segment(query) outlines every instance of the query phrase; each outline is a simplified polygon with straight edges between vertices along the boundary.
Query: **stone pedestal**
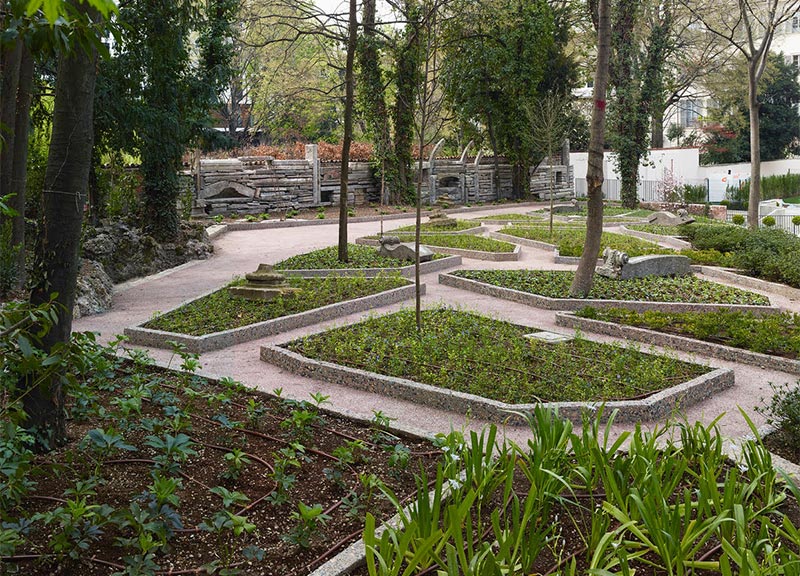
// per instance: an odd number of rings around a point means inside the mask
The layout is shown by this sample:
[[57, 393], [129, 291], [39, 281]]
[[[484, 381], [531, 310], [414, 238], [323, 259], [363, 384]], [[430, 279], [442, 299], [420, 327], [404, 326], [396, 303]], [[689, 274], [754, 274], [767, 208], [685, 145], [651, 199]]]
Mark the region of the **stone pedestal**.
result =
[[286, 277], [279, 272], [274, 271], [273, 266], [266, 264], [260, 264], [256, 272], [248, 273], [245, 277], [247, 281], [244, 285], [229, 288], [229, 292], [233, 295], [250, 300], [261, 301], [269, 301], [282, 294], [288, 294], [301, 291], [300, 289], [291, 287], [286, 283]]

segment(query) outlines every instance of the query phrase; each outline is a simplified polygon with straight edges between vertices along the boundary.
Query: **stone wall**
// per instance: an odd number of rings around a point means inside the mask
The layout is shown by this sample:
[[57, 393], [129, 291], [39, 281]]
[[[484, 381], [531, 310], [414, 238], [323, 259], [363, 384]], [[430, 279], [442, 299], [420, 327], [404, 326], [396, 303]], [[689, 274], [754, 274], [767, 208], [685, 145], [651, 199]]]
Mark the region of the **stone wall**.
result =
[[[197, 205], [207, 214], [256, 214], [266, 212], [278, 212], [339, 203], [340, 162], [320, 162], [316, 145], [306, 145], [306, 159], [298, 160], [278, 160], [271, 157], [243, 157], [232, 159], [206, 159], [201, 161]], [[499, 166], [499, 177], [495, 179], [495, 161], [480, 154], [468, 158], [469, 144], [459, 159], [437, 159], [436, 154], [442, 145], [440, 141], [423, 167], [423, 198], [432, 204], [445, 195], [455, 203], [478, 203], [512, 197], [511, 166], [503, 160]], [[368, 162], [350, 162], [348, 177], [348, 204], [355, 205], [380, 201], [380, 183]], [[554, 197], [573, 197], [573, 167], [563, 164], [563, 154], [552, 161], [556, 182]], [[549, 163], [545, 161], [531, 174], [531, 192], [543, 199], [549, 197]]]

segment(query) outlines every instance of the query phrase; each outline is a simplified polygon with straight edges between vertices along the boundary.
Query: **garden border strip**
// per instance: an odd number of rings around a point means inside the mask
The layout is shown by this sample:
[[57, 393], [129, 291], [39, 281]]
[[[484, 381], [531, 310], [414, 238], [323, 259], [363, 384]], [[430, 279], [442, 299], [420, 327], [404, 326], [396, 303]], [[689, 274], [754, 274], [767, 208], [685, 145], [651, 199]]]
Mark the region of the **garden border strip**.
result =
[[557, 325], [564, 327], [638, 341], [650, 345], [666, 347], [686, 352], [755, 366], [767, 369], [776, 369], [788, 373], [800, 375], [800, 361], [746, 350], [696, 339], [690, 337], [664, 333], [659, 331], [600, 320], [584, 318], [568, 312], [558, 312], [555, 316]]
[[691, 243], [681, 239], [680, 237], [667, 236], [645, 232], [634, 230], [627, 228], [627, 225], [618, 226], [625, 234], [645, 240], [656, 242], [662, 242], [666, 239], [670, 239], [670, 241], [675, 241], [684, 244], [683, 248], [690, 249], [692, 248]]
[[[432, 251], [446, 254], [457, 255], [467, 258], [491, 261], [517, 261], [520, 257], [521, 248], [519, 244], [515, 243], [515, 247], [512, 252], [490, 252], [457, 248], [443, 247], [422, 243], [422, 245], [428, 246]], [[379, 241], [364, 237], [355, 239], [356, 244], [371, 246], [379, 246]]]
[[768, 281], [738, 273], [735, 269], [709, 266], [705, 265], [696, 265], [692, 268], [701, 274], [710, 278], [721, 280], [744, 287], [765, 292], [773, 293], [786, 298], [800, 300], [800, 289], [794, 288], [785, 284], [777, 283]]
[[[455, 235], [479, 235], [487, 231], [487, 227], [480, 225], [474, 227], [457, 231], [451, 231], [446, 229], [438, 230], [422, 230], [421, 233], [424, 234]], [[404, 231], [397, 229], [392, 230], [385, 230], [383, 234], [387, 236], [391, 235], [395, 232], [405, 233], [407, 234], [413, 232], [408, 230]]]
[[[444, 389], [406, 379], [388, 376], [318, 360], [311, 359], [277, 345], [261, 346], [260, 359], [298, 375], [421, 404], [496, 423], [523, 426], [527, 424], [523, 419], [514, 416], [508, 411], [531, 411], [536, 404], [510, 404], [466, 393]], [[593, 412], [605, 405], [604, 415], [610, 415], [615, 410], [619, 410], [615, 423], [630, 423], [654, 420], [671, 414], [677, 405], [688, 406], [707, 399], [714, 391], [734, 386], [734, 373], [732, 369], [712, 369], [707, 373], [669, 388], [656, 392], [644, 399], [601, 402], [547, 402], [542, 405], [558, 409], [560, 415], [580, 424], [586, 410]]]
[[505, 234], [500, 231], [489, 232], [488, 237], [501, 241], [509, 242], [523, 246], [546, 250], [557, 250], [557, 246], [546, 242], [519, 237], [513, 235]]
[[[387, 306], [415, 297], [415, 285], [411, 282], [409, 285], [354, 299], [328, 305], [314, 309], [269, 320], [246, 326], [200, 336], [194, 336], [145, 328], [141, 325], [125, 328], [124, 333], [129, 339], [131, 343], [159, 348], [171, 348], [167, 340], [175, 341], [184, 344], [188, 352], [201, 353], [217, 350], [283, 332], [315, 324], [355, 313], [364, 312], [377, 307]], [[215, 292], [215, 290], [183, 303], [168, 312]], [[420, 285], [421, 294], [425, 294], [425, 284]]]
[[699, 312], [715, 310], [748, 311], [758, 314], [780, 313], [781, 307], [770, 305], [760, 305], [664, 302], [561, 298], [552, 298], [508, 288], [496, 286], [474, 280], [458, 277], [448, 273], [441, 273], [439, 277], [439, 283], [448, 286], [499, 298], [547, 310], [574, 311], [587, 306], [602, 308], [625, 308], [637, 311], [654, 310], [668, 312]]
[[[416, 273], [414, 264], [409, 265], [390, 268], [370, 268], [358, 269], [354, 268], [344, 269], [275, 269], [287, 276], [299, 276], [304, 278], [334, 276], [356, 277], [363, 276], [369, 278], [384, 274], [400, 273], [403, 277], [410, 278]], [[420, 263], [420, 274], [437, 272], [441, 270], [462, 265], [462, 256], [451, 255], [443, 258]]]

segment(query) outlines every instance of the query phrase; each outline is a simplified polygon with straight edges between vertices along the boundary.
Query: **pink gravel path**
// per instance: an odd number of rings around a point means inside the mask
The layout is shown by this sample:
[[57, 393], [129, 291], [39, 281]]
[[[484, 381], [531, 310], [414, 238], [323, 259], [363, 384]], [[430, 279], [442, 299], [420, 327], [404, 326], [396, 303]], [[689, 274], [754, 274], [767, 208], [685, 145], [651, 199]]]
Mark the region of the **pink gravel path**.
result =
[[[100, 315], [85, 317], [75, 321], [74, 330], [99, 332], [101, 341], [108, 341], [125, 328], [145, 321], [157, 312], [172, 309], [182, 302], [224, 285], [233, 278], [255, 269], [260, 262], [273, 263], [292, 255], [335, 244], [338, 232], [337, 223], [329, 225], [231, 232], [215, 240], [215, 255], [208, 260], [195, 262], [149, 277], [119, 285], [115, 290], [112, 310]], [[374, 411], [381, 410], [404, 427], [431, 434], [457, 429], [480, 429], [486, 422], [468, 419], [457, 414], [294, 375], [259, 360], [259, 347], [264, 344], [282, 342], [332, 326], [358, 322], [365, 314], [355, 314], [347, 317], [205, 354], [201, 357], [204, 375], [230, 376], [248, 385], [268, 392], [280, 387], [288, 398], [307, 399], [310, 393], [320, 392], [329, 395], [332, 409], [370, 419]], [[728, 438], [737, 438], [750, 432], [737, 407], [744, 409], [758, 425], [764, 419], [753, 410], [769, 392], [769, 383], [794, 383], [798, 377], [777, 371], [673, 352], [678, 357], [690, 359], [716, 367], [730, 367], [735, 370], [736, 386], [685, 410], [687, 420], [709, 422], [724, 413], [719, 424]], [[422, 276], [428, 288], [422, 304], [429, 306], [445, 303], [534, 327], [564, 332], [565, 328], [555, 326], [554, 313], [440, 285], [436, 273]], [[575, 267], [554, 264], [552, 252], [523, 246], [520, 260], [516, 262], [493, 262], [465, 259], [462, 268], [507, 268], [570, 269]], [[380, 222], [349, 223], [349, 239], [379, 232]], [[460, 215], [467, 218], [527, 210], [531, 207], [513, 205]], [[792, 311], [800, 311], [800, 302], [769, 294], [773, 303]], [[505, 434], [516, 441], [524, 441], [526, 434], [523, 428], [508, 427]], [[160, 364], [170, 363], [170, 352], [158, 349], [148, 349]], [[385, 231], [414, 222], [411, 215], [408, 219], [385, 221]], [[384, 313], [414, 304], [408, 302], [373, 310], [371, 314]], [[583, 334], [588, 338], [599, 341], [615, 341], [611, 337]]]

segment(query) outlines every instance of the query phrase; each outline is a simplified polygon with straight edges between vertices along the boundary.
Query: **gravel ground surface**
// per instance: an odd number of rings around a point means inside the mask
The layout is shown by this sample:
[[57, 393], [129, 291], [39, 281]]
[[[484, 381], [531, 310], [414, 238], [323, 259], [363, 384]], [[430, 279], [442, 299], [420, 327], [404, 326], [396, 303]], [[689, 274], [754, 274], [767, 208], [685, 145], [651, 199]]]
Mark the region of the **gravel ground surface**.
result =
[[[74, 330], [99, 332], [101, 341], [108, 341], [125, 328], [148, 320], [154, 313], [171, 309], [183, 302], [227, 283], [233, 278], [256, 269], [259, 263], [274, 263], [289, 256], [335, 244], [338, 236], [338, 225], [332, 221], [330, 225], [230, 232], [215, 239], [215, 255], [209, 260], [193, 262], [159, 274], [118, 285], [115, 290], [112, 310], [103, 314], [81, 318], [74, 323]], [[279, 343], [332, 326], [358, 322], [363, 313], [205, 354], [200, 358], [204, 375], [230, 376], [250, 386], [267, 391], [282, 388], [284, 396], [307, 400], [309, 394], [319, 392], [330, 395], [331, 409], [370, 419], [374, 411], [381, 410], [406, 428], [431, 434], [457, 429], [479, 429], [485, 422], [467, 419], [456, 414], [293, 375], [259, 360], [259, 347], [266, 343]], [[753, 410], [770, 391], [769, 383], [797, 382], [797, 377], [782, 372], [671, 351], [676, 356], [716, 367], [734, 367], [736, 386], [684, 411], [687, 421], [709, 421], [724, 413], [720, 423], [725, 436], [734, 439], [750, 432], [738, 408], [742, 407], [760, 426], [764, 419]], [[439, 285], [437, 273], [422, 276], [428, 290], [422, 301], [426, 307], [444, 303], [533, 327], [560, 332], [567, 331], [555, 325], [555, 313]], [[528, 268], [569, 270], [575, 266], [554, 264], [552, 251], [523, 247], [520, 261], [500, 262], [465, 259], [462, 268]], [[454, 216], [467, 218], [530, 210], [534, 205], [509, 204]], [[347, 236], [351, 239], [380, 232], [381, 222], [349, 223]], [[776, 305], [795, 312], [800, 311], [800, 302], [766, 293]], [[413, 215], [406, 218], [383, 223], [385, 231], [413, 223]], [[169, 351], [148, 349], [160, 364], [168, 364], [171, 360]], [[527, 433], [521, 428], [510, 427], [506, 431], [509, 438], [524, 442]], [[408, 303], [373, 310], [370, 314], [382, 314], [414, 304]], [[588, 338], [599, 341], [615, 341], [611, 337], [583, 334]], [[500, 226], [489, 226], [490, 231]]]

